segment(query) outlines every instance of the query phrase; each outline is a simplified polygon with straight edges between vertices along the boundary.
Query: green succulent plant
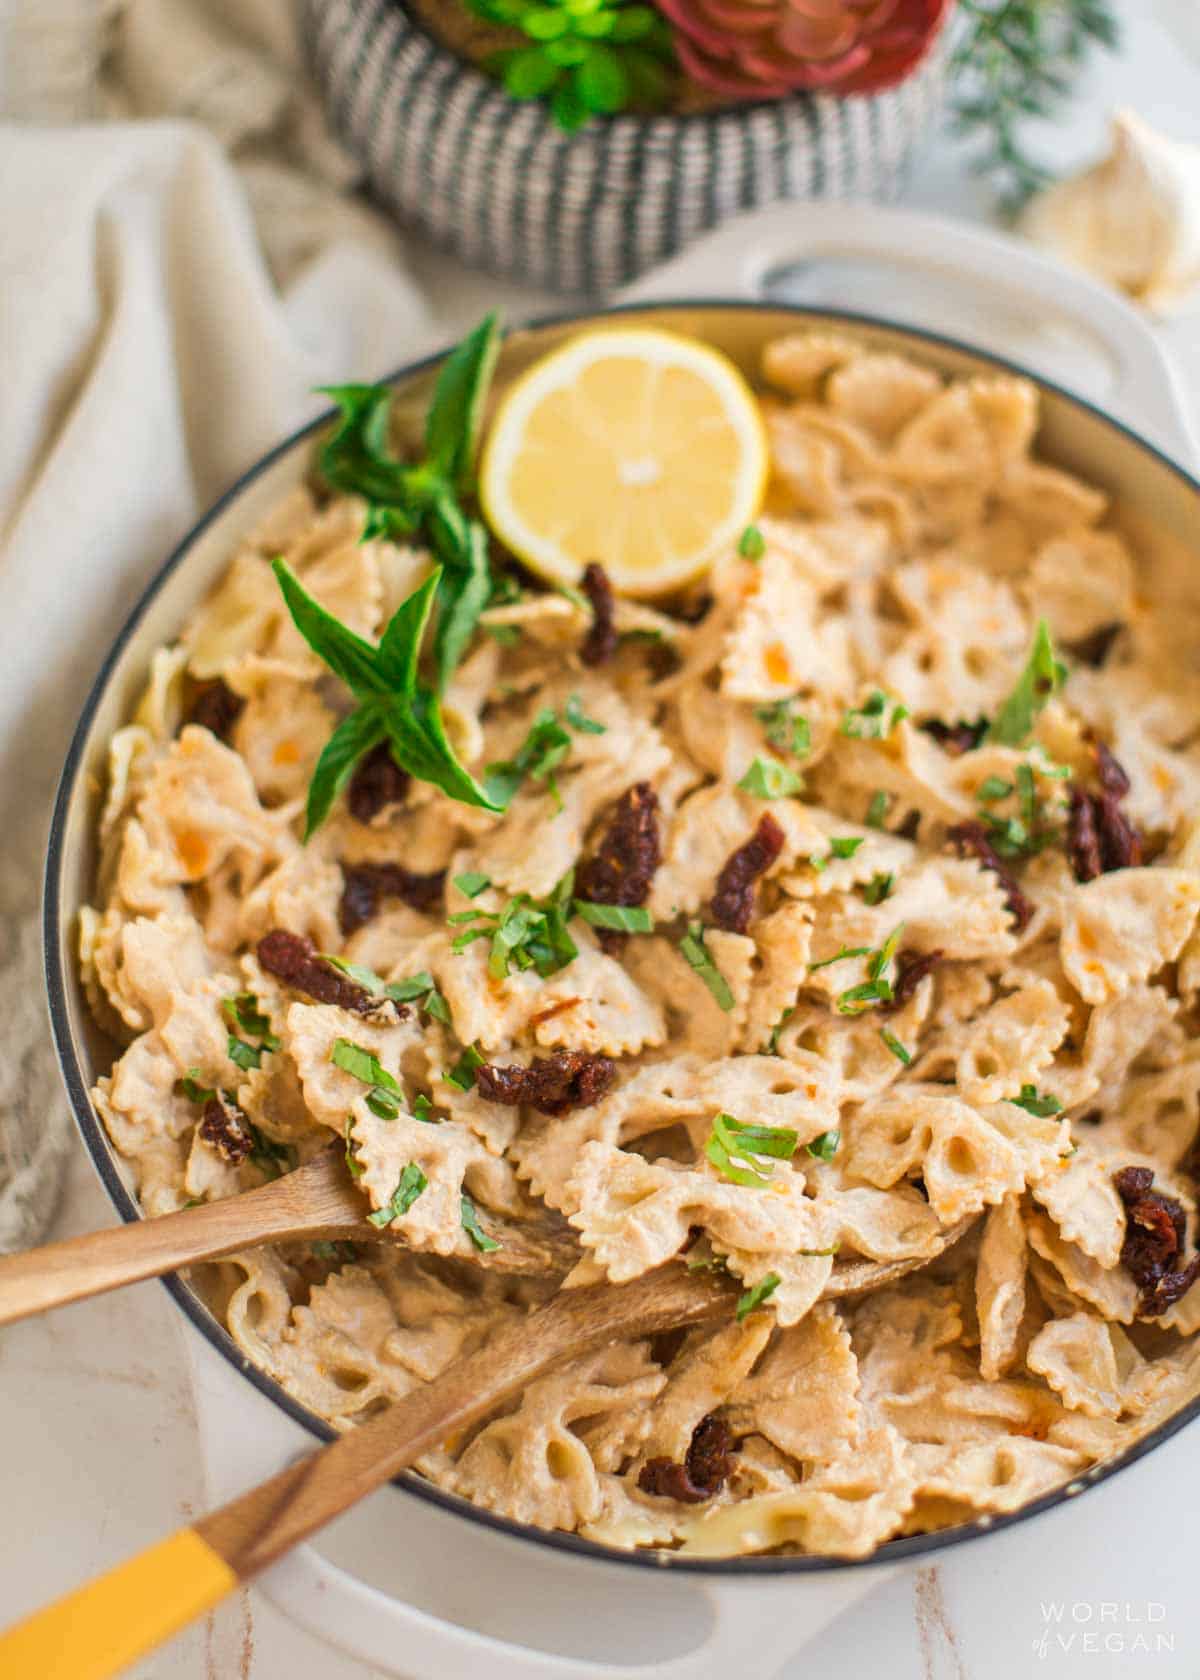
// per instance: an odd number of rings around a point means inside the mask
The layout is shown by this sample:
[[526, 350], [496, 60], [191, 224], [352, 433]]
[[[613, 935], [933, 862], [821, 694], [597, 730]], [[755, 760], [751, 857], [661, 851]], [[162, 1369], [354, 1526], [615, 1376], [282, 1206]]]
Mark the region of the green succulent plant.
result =
[[547, 101], [560, 128], [572, 132], [596, 116], [613, 114], [634, 104], [655, 109], [664, 103], [671, 84], [674, 61], [670, 31], [664, 19], [649, 5], [609, 0], [465, 0], [470, 9], [486, 21], [521, 31], [529, 43], [494, 55], [487, 66], [514, 99]]

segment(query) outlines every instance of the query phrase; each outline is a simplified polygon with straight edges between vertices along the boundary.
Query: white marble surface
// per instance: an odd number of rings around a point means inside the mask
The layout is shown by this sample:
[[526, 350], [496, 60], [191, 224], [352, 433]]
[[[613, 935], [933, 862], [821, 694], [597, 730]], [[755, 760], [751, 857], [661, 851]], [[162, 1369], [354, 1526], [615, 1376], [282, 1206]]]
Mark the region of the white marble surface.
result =
[[[1082, 1502], [977, 1545], [944, 1554], [938, 1565], [889, 1579], [830, 1627], [786, 1672], [832, 1680], [1012, 1680], [1028, 1674], [1075, 1680], [1130, 1674], [1173, 1680], [1200, 1675], [1200, 1596], [1194, 1588], [1193, 1512], [1200, 1494], [1200, 1428], [1193, 1428]], [[0, 1625], [194, 1515], [204, 1500], [195, 1419], [176, 1311], [159, 1284], [147, 1284], [0, 1335], [0, 1454], [5, 1566], [0, 1575]], [[1098, 65], [1071, 117], [1040, 136], [1048, 158], [1059, 168], [1089, 156], [1100, 146], [1108, 110], [1127, 102], [1178, 135], [1200, 141], [1200, 29], [1196, 0], [1125, 0], [1126, 46], [1122, 60]], [[226, 1607], [133, 1671], [142, 1680], [373, 1680], [373, 1673], [294, 1628], [255, 1591]], [[415, 263], [450, 315], [468, 321], [483, 301], [499, 298], [514, 316], [553, 306], [551, 301], [465, 273], [434, 253], [419, 252]], [[923, 162], [906, 202], [979, 219], [986, 207], [959, 145], [944, 139]], [[73, 1163], [56, 1232], [62, 1236], [112, 1222], [111, 1210], [82, 1153]], [[1200, 411], [1200, 309], [1160, 329]]]

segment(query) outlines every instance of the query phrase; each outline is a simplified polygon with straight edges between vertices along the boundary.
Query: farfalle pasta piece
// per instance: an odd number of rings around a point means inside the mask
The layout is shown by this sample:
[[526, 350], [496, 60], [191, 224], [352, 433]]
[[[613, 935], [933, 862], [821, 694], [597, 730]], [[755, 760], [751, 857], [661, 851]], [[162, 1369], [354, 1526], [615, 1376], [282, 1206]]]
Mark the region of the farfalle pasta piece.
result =
[[923, 1455], [927, 1462], [918, 1469], [918, 1501], [946, 1500], [964, 1508], [964, 1515], [981, 1511], [1012, 1512], [1070, 1479], [1087, 1461], [1087, 1455], [1066, 1446], [1013, 1434], [963, 1447], [932, 1449]]
[[[680, 805], [666, 835], [663, 860], [653, 880], [647, 905], [656, 921], [669, 921], [681, 913], [694, 914], [711, 898], [719, 872], [731, 854], [751, 837], [765, 808], [762, 801], [727, 784], [715, 784], [690, 794]], [[778, 874], [795, 853], [821, 847], [822, 837], [805, 808], [794, 800], [779, 799], [766, 807], [785, 833], [785, 843], [774, 871]]]
[[855, 1444], [859, 1433], [858, 1370], [849, 1335], [834, 1305], [818, 1302], [800, 1325], [781, 1330], [754, 1370], [738, 1383], [723, 1413], [736, 1434], [761, 1434], [793, 1459], [823, 1462], [835, 1460]]
[[863, 347], [859, 342], [844, 335], [814, 331], [788, 334], [768, 342], [762, 354], [762, 372], [768, 383], [793, 396], [809, 400], [817, 396], [825, 376], [863, 356]]
[[345, 1041], [376, 1059], [387, 1076], [401, 1080], [423, 1072], [421, 1027], [413, 1016], [400, 1021], [382, 1012], [377, 1018], [354, 1015], [333, 1005], [291, 1003], [286, 1016], [287, 1047], [300, 1078], [307, 1107], [314, 1120], [344, 1136], [350, 1114], [367, 1114], [366, 1099], [372, 1088], [332, 1059], [339, 1041]]
[[752, 983], [744, 1020], [740, 1030], [740, 1048], [751, 1052], [765, 1048], [773, 1030], [796, 1001], [801, 987], [808, 975], [812, 928], [808, 913], [799, 905], [785, 905], [758, 921], [753, 932], [758, 968]]
[[1025, 1356], [1029, 1369], [1043, 1378], [1068, 1407], [1092, 1417], [1116, 1419], [1128, 1410], [1143, 1410], [1153, 1394], [1146, 1391], [1146, 1379], [1151, 1368], [1119, 1326], [1083, 1311], [1070, 1317], [1051, 1320], [1033, 1338]]
[[901, 477], [920, 484], [938, 485], [965, 481], [985, 489], [995, 482], [1006, 465], [1023, 457], [1029, 448], [1037, 423], [1037, 397], [1035, 388], [1024, 380], [1001, 378], [975, 379], [952, 385], [940, 393], [909, 421], [897, 436], [891, 458], [892, 469]]
[[668, 1366], [666, 1383], [645, 1420], [638, 1452], [642, 1461], [661, 1456], [682, 1463], [697, 1425], [718, 1409], [737, 1435], [743, 1432], [735, 1394], [761, 1356], [774, 1328], [769, 1314], [750, 1314], [741, 1322], [734, 1321], [713, 1331], [705, 1329], [695, 1332]]
[[1094, 1156], [1085, 1129], [1088, 1153], [1079, 1152], [1057, 1164], [1031, 1184], [1034, 1197], [1052, 1218], [1064, 1240], [1075, 1245], [1107, 1271], [1118, 1265], [1126, 1226], [1124, 1206], [1113, 1185], [1113, 1174], [1128, 1161], [1104, 1153]]
[[986, 576], [974, 567], [942, 560], [913, 561], [889, 574], [889, 585], [913, 626], [883, 666], [880, 679], [887, 690], [902, 695], [913, 714], [954, 720], [989, 715], [1010, 692], [1027, 656], [1030, 627], [1008, 582]]
[[747, 1292], [767, 1286], [770, 1290], [765, 1311], [782, 1328], [798, 1325], [808, 1314], [820, 1298], [832, 1274], [834, 1245], [832, 1240], [826, 1249], [796, 1254], [777, 1252], [750, 1252], [732, 1247], [723, 1248], [721, 1258], [727, 1271], [742, 1282]]
[[826, 399], [830, 408], [868, 433], [881, 445], [889, 444], [905, 424], [941, 391], [941, 380], [935, 372], [906, 357], [886, 352], [867, 352], [829, 373], [826, 386]]
[[1000, 999], [966, 1023], [947, 1029], [913, 1067], [918, 1078], [935, 1079], [951, 1072], [964, 1101], [976, 1105], [989, 1104], [1017, 1096], [1024, 1085], [1036, 1081], [1036, 1076], [1051, 1064], [1070, 1027], [1070, 1014], [1054, 986], [1049, 981], [1038, 981]]
[[989, 1209], [984, 1225], [975, 1277], [975, 1298], [980, 1337], [980, 1369], [985, 1378], [993, 1381], [1005, 1375], [1017, 1358], [1021, 1326], [1026, 1304], [1027, 1248], [1019, 1196], [1014, 1193]]
[[163, 1022], [171, 1012], [177, 987], [187, 987], [210, 973], [212, 964], [202, 931], [193, 918], [182, 913], [127, 919], [119, 909], [111, 909], [95, 925], [89, 954], [95, 977], [125, 1027], [136, 1033]]
[[1066, 974], [1086, 1002], [1099, 1005], [1149, 977], [1178, 955], [1196, 920], [1200, 904], [1200, 876], [1189, 870], [1154, 867], [1119, 870], [1078, 886], [1067, 908], [1061, 938], [1062, 961]]
[[450, 1489], [506, 1518], [547, 1528], [573, 1529], [598, 1517], [601, 1510], [600, 1478], [587, 1447], [573, 1426], [583, 1419], [600, 1420], [655, 1396], [666, 1380], [644, 1343], [618, 1344], [576, 1360], [527, 1386], [515, 1411], [488, 1424], [473, 1438], [448, 1475]]
[[1055, 637], [1065, 642], [1079, 642], [1100, 631], [1126, 624], [1134, 613], [1134, 573], [1132, 557], [1123, 538], [1112, 532], [1084, 528], [1053, 539], [1038, 550], [1030, 569], [1026, 587], [1029, 600], [1038, 614], [1046, 618]]
[[385, 1227], [413, 1250], [471, 1258], [476, 1249], [463, 1224], [462, 1197], [465, 1192], [490, 1207], [506, 1211], [521, 1207], [512, 1167], [485, 1148], [468, 1128], [452, 1120], [431, 1123], [417, 1120], [402, 1110], [395, 1119], [383, 1120], [367, 1110], [364, 1098], [356, 1098], [347, 1137], [361, 1172], [357, 1182], [376, 1211], [394, 1209], [397, 1192], [408, 1186], [412, 1173], [419, 1176], [401, 1201], [409, 1203]]
[[1049, 1217], [1034, 1213], [1026, 1217], [1026, 1227], [1029, 1244], [1036, 1254], [1051, 1265], [1073, 1298], [1093, 1308], [1107, 1321], [1130, 1325], [1137, 1316], [1139, 1289], [1131, 1276], [1121, 1267], [1105, 1268], [1075, 1245], [1065, 1240]]
[[571, 1223], [612, 1282], [625, 1282], [672, 1257], [683, 1248], [694, 1225], [706, 1230], [718, 1251], [730, 1246], [753, 1252], [796, 1251], [830, 1246], [827, 1223], [804, 1194], [801, 1174], [782, 1170], [767, 1188], [744, 1187], [667, 1160], [651, 1162], [597, 1141], [585, 1145], [570, 1183]]
[[783, 552], [770, 549], [745, 580], [742, 606], [729, 632], [721, 669], [721, 692], [730, 699], [768, 703], [800, 694], [848, 695], [854, 684], [843, 629], [834, 617], [819, 612], [817, 591]]
[[249, 656], [226, 670], [225, 681], [246, 701], [232, 731], [231, 742], [248, 767], [260, 799], [273, 804], [304, 799], [316, 763], [338, 719], [303, 674], [280, 662]]
[[136, 811], [150, 848], [168, 864], [170, 881], [195, 883], [212, 874], [236, 854], [261, 868], [295, 849], [296, 843], [286, 826], [261, 806], [248, 769], [239, 755], [221, 744], [209, 731], [189, 725], [151, 772]]
[[865, 1556], [897, 1529], [912, 1505], [914, 1486], [903, 1444], [891, 1429], [878, 1428], [867, 1431], [859, 1446], [834, 1463], [820, 1466], [797, 1487], [760, 1495], [695, 1519], [678, 1531], [684, 1555], [710, 1557], [745, 1554], [794, 1545], [809, 1553], [854, 1557]]

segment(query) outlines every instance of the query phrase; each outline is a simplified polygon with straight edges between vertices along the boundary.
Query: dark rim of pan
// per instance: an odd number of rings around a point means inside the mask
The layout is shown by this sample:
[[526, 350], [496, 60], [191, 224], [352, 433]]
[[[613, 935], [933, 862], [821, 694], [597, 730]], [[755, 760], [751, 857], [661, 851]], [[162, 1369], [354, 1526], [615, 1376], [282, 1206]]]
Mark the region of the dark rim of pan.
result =
[[[86, 699], [67, 754], [57, 792], [47, 850], [43, 908], [44, 959], [52, 1033], [75, 1120], [106, 1191], [124, 1222], [140, 1219], [140, 1208], [117, 1168], [114, 1153], [92, 1104], [72, 1037], [63, 951], [63, 872], [65, 828], [94, 718], [117, 664], [159, 590], [187, 558], [196, 541], [258, 477], [301, 442], [328, 425], [334, 414], [329, 410], [290, 435], [241, 475], [184, 537], [145, 588], [105, 658]], [[1164, 1443], [1200, 1413], [1199, 1396], [1121, 1454], [1087, 1470], [1064, 1485], [1007, 1514], [988, 1514], [958, 1526], [887, 1542], [866, 1558], [779, 1555], [710, 1559], [657, 1550], [621, 1552], [578, 1536], [524, 1525], [484, 1510], [409, 1471], [394, 1479], [395, 1488], [475, 1523], [526, 1543], [620, 1567], [732, 1576], [807, 1574], [888, 1563], [963, 1544], [1048, 1511], [1109, 1478]], [[518, 325], [510, 336], [620, 315], [717, 310], [790, 315], [882, 330], [960, 353], [1026, 379], [1094, 416], [1163, 465], [1200, 498], [1200, 482], [1157, 446], [1094, 403], [1012, 361], [958, 339], [871, 314], [833, 308], [715, 297], [650, 300], [581, 313], [565, 312]], [[243, 1377], [317, 1440], [331, 1442], [338, 1433], [250, 1360], [179, 1276], [170, 1275], [160, 1280], [194, 1327]], [[404, 365], [382, 382], [399, 383], [433, 368], [445, 351]]]

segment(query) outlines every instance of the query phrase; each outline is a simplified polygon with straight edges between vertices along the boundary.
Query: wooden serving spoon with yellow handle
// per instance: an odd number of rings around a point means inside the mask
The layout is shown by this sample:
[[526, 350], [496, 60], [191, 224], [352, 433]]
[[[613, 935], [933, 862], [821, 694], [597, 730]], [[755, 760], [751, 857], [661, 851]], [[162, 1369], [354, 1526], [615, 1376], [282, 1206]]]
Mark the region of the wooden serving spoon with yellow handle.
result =
[[[340, 1146], [332, 1146], [300, 1168], [254, 1190], [188, 1210], [137, 1221], [0, 1258], [0, 1326], [145, 1279], [270, 1242], [325, 1239], [378, 1242], [389, 1238], [368, 1221], [368, 1204], [349, 1176]], [[566, 1225], [553, 1216], [520, 1223], [485, 1212], [482, 1222], [500, 1247], [486, 1252], [472, 1250], [470, 1260], [500, 1271], [531, 1275], [564, 1275], [580, 1254]]]
[[[7, 1680], [107, 1680], [165, 1640], [433, 1448], [470, 1428], [558, 1361], [605, 1344], [728, 1317], [734, 1311], [741, 1285], [718, 1269], [690, 1272], [676, 1260], [625, 1285], [599, 1284], [558, 1292], [547, 1304], [379, 1415], [209, 1515], [0, 1635], [0, 1674]], [[856, 1261], [834, 1269], [823, 1293], [842, 1297], [882, 1285], [929, 1262], [932, 1257], [886, 1263]], [[939, 1253], [962, 1236], [974, 1221], [969, 1218], [945, 1231]], [[266, 1192], [257, 1190], [235, 1200], [243, 1204]], [[242, 1222], [240, 1247], [248, 1235]]]
[[691, 1273], [675, 1262], [624, 1285], [601, 1284], [557, 1293], [550, 1302], [388, 1409], [209, 1515], [37, 1613], [0, 1636], [0, 1674], [7, 1680], [108, 1680], [168, 1638], [430, 1450], [472, 1426], [562, 1358], [632, 1336], [639, 1337], [732, 1315], [739, 1287], [717, 1271]]

